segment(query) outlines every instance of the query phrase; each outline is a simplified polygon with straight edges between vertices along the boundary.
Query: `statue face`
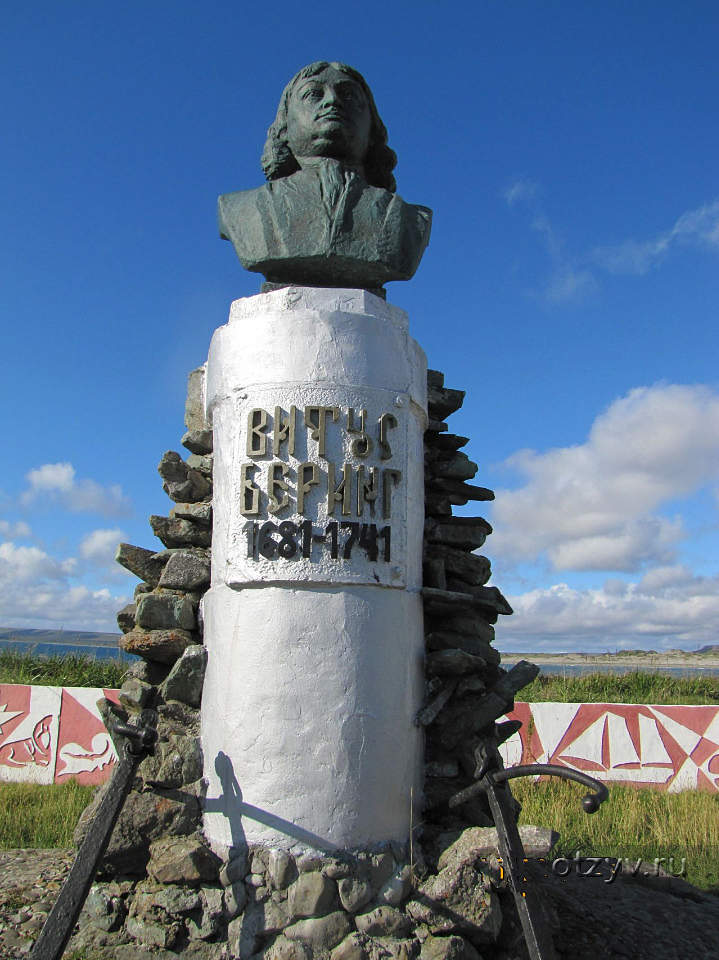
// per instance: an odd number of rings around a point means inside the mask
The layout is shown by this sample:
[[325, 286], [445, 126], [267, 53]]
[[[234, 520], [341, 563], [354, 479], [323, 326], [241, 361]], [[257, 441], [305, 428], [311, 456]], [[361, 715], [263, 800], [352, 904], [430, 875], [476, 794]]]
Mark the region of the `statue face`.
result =
[[287, 132], [290, 149], [299, 162], [306, 157], [329, 157], [357, 166], [362, 165], [368, 149], [371, 125], [370, 107], [362, 87], [348, 76], [330, 67], [315, 76], [300, 81], [293, 89], [288, 103]]

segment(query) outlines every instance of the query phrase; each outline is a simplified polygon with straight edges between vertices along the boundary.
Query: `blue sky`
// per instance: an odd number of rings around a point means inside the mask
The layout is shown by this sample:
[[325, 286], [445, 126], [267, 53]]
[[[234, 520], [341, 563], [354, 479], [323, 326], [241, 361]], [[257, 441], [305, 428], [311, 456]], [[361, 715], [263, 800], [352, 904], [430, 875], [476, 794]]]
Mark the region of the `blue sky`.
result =
[[396, 175], [401, 196], [434, 209], [432, 242], [413, 282], [388, 286], [388, 299], [409, 312], [413, 332], [449, 385], [468, 390], [452, 428], [471, 437], [468, 454], [481, 465], [476, 481], [498, 491], [488, 515], [496, 530], [485, 546], [499, 585], [517, 611], [498, 626], [499, 649], [692, 648], [719, 640], [719, 386], [716, 331], [719, 296], [719, 73], [716, 68], [717, 7], [712, 3], [429, 2], [274, 4], [271, 9], [234, 2], [42, 2], [4, 9], [0, 35], [3, 126], [0, 283], [4, 351], [0, 488], [0, 625], [110, 630], [135, 581], [111, 562], [118, 539], [153, 547], [147, 516], [169, 509], [155, 468], [164, 449], [180, 449], [186, 374], [205, 359], [212, 331], [226, 320], [230, 301], [257, 292], [258, 277], [244, 272], [215, 229], [216, 194], [260, 185], [259, 156], [283, 86], [299, 67], [316, 59], [340, 59], [360, 69], [369, 81], [399, 160]]

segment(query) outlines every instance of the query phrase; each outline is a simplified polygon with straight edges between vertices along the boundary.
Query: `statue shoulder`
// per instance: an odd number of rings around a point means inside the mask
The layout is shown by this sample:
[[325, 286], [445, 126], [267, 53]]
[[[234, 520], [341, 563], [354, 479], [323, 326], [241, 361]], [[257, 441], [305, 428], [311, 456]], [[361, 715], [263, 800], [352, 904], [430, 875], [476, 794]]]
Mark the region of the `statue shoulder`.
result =
[[218, 196], [218, 224], [220, 235], [223, 239], [233, 240], [237, 234], [238, 229], [259, 214], [268, 199], [268, 183], [260, 187], [245, 191], [238, 191]]

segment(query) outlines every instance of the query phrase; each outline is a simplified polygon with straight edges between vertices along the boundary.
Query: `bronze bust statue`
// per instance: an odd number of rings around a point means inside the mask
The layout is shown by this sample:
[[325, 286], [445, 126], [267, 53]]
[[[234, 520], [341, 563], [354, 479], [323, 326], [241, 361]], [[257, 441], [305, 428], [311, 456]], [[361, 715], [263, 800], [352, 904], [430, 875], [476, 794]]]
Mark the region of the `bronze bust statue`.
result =
[[260, 273], [271, 283], [364, 288], [377, 291], [385, 282], [412, 278], [429, 240], [432, 212], [428, 207], [405, 203], [397, 194], [393, 172], [397, 157], [387, 144], [387, 134], [364, 78], [348, 65], [319, 61], [301, 69], [285, 88], [263, 152], [262, 163], [268, 182], [258, 189], [221, 195], [218, 202], [220, 235], [231, 241], [244, 268]]

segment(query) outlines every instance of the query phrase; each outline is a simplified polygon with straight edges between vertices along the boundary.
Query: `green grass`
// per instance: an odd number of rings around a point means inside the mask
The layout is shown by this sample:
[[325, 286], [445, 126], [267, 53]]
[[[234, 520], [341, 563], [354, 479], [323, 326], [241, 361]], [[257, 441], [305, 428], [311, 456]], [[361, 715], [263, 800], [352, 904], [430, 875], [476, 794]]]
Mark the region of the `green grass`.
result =
[[27, 783], [0, 783], [0, 849], [31, 848], [59, 848], [72, 846], [72, 835], [79, 816], [92, 797], [96, 787], [82, 786], [73, 781], [63, 784], [42, 785]]
[[9, 684], [27, 684], [57, 686], [75, 686], [116, 688], [120, 686], [129, 666], [128, 662], [118, 659], [100, 659], [84, 654], [67, 654], [59, 656], [38, 656], [31, 653], [2, 649], [0, 653], [0, 683]]
[[692, 790], [670, 793], [651, 788], [637, 788], [615, 784], [609, 785], [609, 798], [594, 815], [587, 815], [582, 811], [581, 800], [586, 791], [580, 785], [557, 781], [535, 783], [528, 779], [511, 781], [511, 792], [522, 805], [520, 823], [550, 826], [560, 834], [560, 841], [550, 857], [566, 856], [572, 858], [578, 849], [585, 856], [627, 857], [634, 863], [640, 858], [651, 867], [655, 857], [665, 857], [664, 869], [669, 869], [668, 858], [675, 858], [671, 873], [680, 874], [682, 857], [686, 858], [686, 880], [698, 887], [719, 894], [719, 794]]
[[618, 674], [597, 672], [578, 676], [551, 674], [541, 674], [530, 684], [522, 689], [516, 699], [527, 702], [579, 702], [682, 704], [719, 704], [719, 676], [699, 676], [677, 677], [661, 673], [635, 671], [624, 674]]

